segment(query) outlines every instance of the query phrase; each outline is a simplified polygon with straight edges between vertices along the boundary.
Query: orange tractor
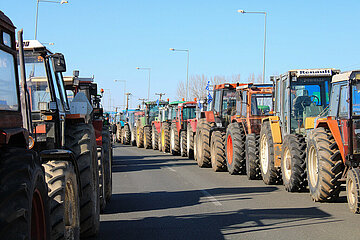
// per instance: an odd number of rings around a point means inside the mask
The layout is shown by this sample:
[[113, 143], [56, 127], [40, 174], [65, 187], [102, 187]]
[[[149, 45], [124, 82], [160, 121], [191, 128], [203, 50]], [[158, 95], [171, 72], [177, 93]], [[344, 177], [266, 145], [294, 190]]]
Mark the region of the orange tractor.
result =
[[308, 132], [307, 141], [307, 156], [306, 160], [309, 190], [314, 201], [327, 201], [332, 200], [338, 197], [341, 190], [341, 184], [346, 182], [346, 186], [348, 205], [351, 211], [355, 213], [360, 213], [360, 140], [360, 71], [351, 71], [332, 76], [332, 87], [330, 97], [329, 112], [326, 118], [310, 118], [306, 119], [306, 128], [309, 129], [316, 127]]
[[236, 88], [236, 113], [231, 118], [231, 122], [227, 128], [226, 135], [226, 158], [227, 168], [230, 174], [234, 174], [239, 173], [243, 174], [246, 172], [248, 179], [260, 179], [261, 175], [259, 153], [259, 138], [261, 126], [261, 119], [272, 114], [273, 107], [272, 100], [272, 84], [250, 84], [241, 85]]

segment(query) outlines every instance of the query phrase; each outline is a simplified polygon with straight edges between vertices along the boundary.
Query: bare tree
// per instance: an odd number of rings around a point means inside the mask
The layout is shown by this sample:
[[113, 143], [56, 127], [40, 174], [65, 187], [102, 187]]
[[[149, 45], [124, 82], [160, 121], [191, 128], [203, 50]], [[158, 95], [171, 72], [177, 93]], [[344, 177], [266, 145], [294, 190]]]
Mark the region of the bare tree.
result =
[[179, 81], [177, 87], [177, 96], [179, 100], [186, 97], [186, 87], [184, 81]]

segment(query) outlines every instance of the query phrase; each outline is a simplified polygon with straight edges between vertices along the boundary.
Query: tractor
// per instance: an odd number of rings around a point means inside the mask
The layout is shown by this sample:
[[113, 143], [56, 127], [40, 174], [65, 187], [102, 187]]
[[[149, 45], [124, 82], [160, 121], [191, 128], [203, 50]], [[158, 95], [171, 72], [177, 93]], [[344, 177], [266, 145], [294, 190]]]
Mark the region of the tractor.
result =
[[135, 119], [135, 113], [141, 111], [138, 109], [128, 109], [124, 114], [125, 118], [124, 116], [123, 126], [121, 129], [121, 141], [120, 141], [122, 144], [129, 145], [134, 141], [135, 137], [133, 136]]
[[172, 120], [170, 130], [170, 150], [173, 155], [180, 155], [183, 157], [187, 157], [187, 132], [188, 122], [187, 120], [196, 118], [196, 108], [197, 104], [196, 101], [189, 101], [187, 102], [179, 103], [176, 108], [176, 114], [174, 119]]
[[337, 198], [341, 190], [341, 184], [346, 182], [346, 190], [349, 209], [354, 213], [360, 213], [360, 187], [359, 183], [360, 179], [360, 89], [360, 71], [349, 71], [338, 74], [332, 77], [332, 84], [329, 107], [329, 111], [326, 117], [310, 118], [306, 119], [306, 127], [309, 131], [307, 137], [307, 152], [306, 163], [308, 178], [308, 184], [311, 196], [314, 201], [331, 201]]
[[331, 77], [339, 72], [339, 70], [333, 69], [301, 69], [288, 71], [284, 74], [270, 78], [274, 86], [274, 116], [270, 116], [262, 119], [260, 135], [260, 158], [261, 174], [265, 184], [278, 184], [282, 182], [288, 192], [303, 191], [307, 187], [306, 164], [306, 139], [305, 120], [310, 117], [315, 117], [326, 114], [329, 102], [329, 90], [331, 87]]
[[100, 88], [100, 95], [98, 92], [97, 83], [94, 82], [94, 78], [79, 77], [79, 70], [73, 71], [73, 76], [64, 76], [65, 88], [71, 99], [79, 93], [79, 92], [84, 93], [93, 110], [90, 116], [90, 121], [92, 124], [95, 132], [97, 151], [97, 156], [99, 168], [99, 173], [100, 209], [102, 213], [106, 206], [107, 202], [109, 202], [112, 194], [112, 159], [113, 153], [111, 141], [110, 128], [109, 122], [105, 120], [103, 109], [101, 104], [101, 100], [104, 90]]
[[[99, 175], [95, 137], [95, 133], [90, 116], [92, 109], [84, 93], [76, 95], [70, 105], [68, 102], [62, 73], [66, 71], [65, 57], [60, 53], [53, 54], [37, 40], [24, 41], [25, 59], [25, 65], [27, 72], [26, 81], [27, 87], [26, 92], [31, 113], [34, 144], [33, 149], [39, 152], [46, 174], [46, 178], [49, 188], [49, 196], [51, 200], [51, 216], [52, 238], [65, 238], [79, 235], [83, 238], [95, 236], [98, 232], [99, 226]], [[79, 198], [79, 203], [75, 200]]]
[[[50, 238], [50, 215], [49, 208], [50, 200], [48, 197], [48, 187], [45, 178], [45, 174], [38, 154], [34, 151], [29, 149], [29, 144], [32, 145], [33, 141], [29, 137], [29, 128], [31, 134], [31, 118], [24, 93], [26, 89], [25, 72], [22, 44], [19, 51], [20, 57], [20, 65], [21, 85], [19, 79], [15, 34], [15, 27], [10, 19], [0, 10], [0, 60], [1, 64], [0, 71], [0, 113], [1, 117], [0, 124], [0, 131], [1, 135], [0, 142], [0, 181], [1, 185], [0, 192], [0, 229], [3, 239], [37, 239], [44, 240]], [[18, 33], [18, 38], [22, 43], [22, 29]]]
[[[261, 177], [259, 153], [259, 137], [261, 125], [261, 119], [270, 115], [273, 113], [272, 92], [272, 84], [258, 84], [248, 83], [250, 84], [241, 85], [236, 88], [236, 110], [235, 114], [231, 114], [231, 122], [228, 126], [226, 132], [226, 160], [228, 172], [231, 174], [243, 174], [246, 172], [248, 179], [260, 179]], [[215, 157], [222, 153], [221, 146], [217, 146], [218, 142], [213, 142], [215, 143], [211, 149], [212, 151], [212, 164], [219, 164], [217, 158]]]
[[139, 118], [136, 123], [136, 143], [138, 148], [145, 147], [143, 148], [148, 149], [152, 148], [152, 122], [156, 120], [158, 116], [159, 112], [159, 108], [163, 107], [167, 105], [168, 105], [168, 101], [161, 101], [157, 100], [159, 101], [151, 101], [145, 102], [145, 114], [144, 116]]

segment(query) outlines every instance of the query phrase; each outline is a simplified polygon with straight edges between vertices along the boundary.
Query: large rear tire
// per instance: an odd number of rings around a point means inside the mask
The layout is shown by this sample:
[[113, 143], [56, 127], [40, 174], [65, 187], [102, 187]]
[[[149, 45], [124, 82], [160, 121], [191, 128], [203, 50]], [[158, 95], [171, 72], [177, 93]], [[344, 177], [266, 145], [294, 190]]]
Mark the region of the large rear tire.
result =
[[280, 184], [281, 182], [281, 172], [280, 168], [276, 167], [275, 168], [274, 151], [274, 147], [271, 130], [269, 122], [264, 122], [261, 127], [260, 136], [260, 165], [262, 178], [265, 184], [269, 185], [276, 184]]
[[104, 212], [106, 205], [105, 193], [104, 182], [105, 182], [104, 175], [104, 149], [101, 147], [97, 147], [97, 157], [98, 161], [99, 177], [99, 195], [100, 209], [100, 213]]
[[187, 155], [187, 132], [184, 130], [180, 132], [180, 154], [182, 157], [186, 157]]
[[180, 148], [179, 137], [176, 126], [176, 123], [172, 123], [171, 125], [170, 140], [170, 146], [172, 155], [179, 155], [180, 151]]
[[130, 144], [131, 140], [131, 133], [130, 128], [128, 124], [125, 124], [124, 129], [124, 140], [123, 144], [128, 145]]
[[139, 126], [139, 124], [137, 124], [136, 131], [136, 143], [138, 148], [143, 148], [144, 146], [144, 129]]
[[346, 181], [346, 186], [347, 196], [348, 206], [351, 212], [356, 213], [360, 213], [360, 172], [358, 168], [351, 168], [348, 173]]
[[260, 159], [259, 156], [259, 135], [255, 134], [248, 134], [246, 137], [245, 147], [246, 157], [246, 171], [248, 179], [251, 180], [261, 179]]
[[49, 190], [48, 194], [50, 203], [51, 239], [80, 239], [80, 205], [79, 192], [76, 174], [72, 163], [67, 161], [50, 161], [42, 165], [45, 167], [45, 175]]
[[211, 144], [211, 162], [212, 168], [215, 172], [226, 171], [226, 164], [225, 145], [225, 133], [220, 131], [215, 131], [212, 133]]
[[94, 127], [90, 124], [81, 123], [79, 124], [68, 124], [65, 133], [65, 146], [74, 153], [78, 166], [80, 174], [82, 196], [80, 198], [80, 224], [81, 238], [88, 238], [97, 235], [99, 228], [99, 216], [100, 212], [99, 191], [99, 171], [97, 157]]
[[314, 201], [326, 202], [327, 201], [332, 201], [338, 197], [341, 190], [340, 185], [342, 184], [338, 181], [341, 177], [343, 172], [344, 166], [338, 147], [330, 131], [323, 128], [318, 128], [311, 131], [308, 137], [307, 150], [306, 165], [308, 177], [308, 184], [311, 196]]
[[246, 137], [244, 129], [236, 122], [229, 124], [226, 133], [226, 160], [228, 172], [233, 175], [234, 174], [246, 174], [246, 168], [245, 147], [245, 143]]
[[162, 151], [165, 152], [170, 152], [170, 128], [169, 123], [165, 122], [162, 124], [161, 133], [161, 141]]
[[48, 190], [44, 175], [44, 171], [40, 164], [40, 160], [36, 153], [30, 150], [19, 148], [12, 148], [4, 149], [0, 150], [0, 233], [2, 238], [11, 239], [33, 239], [44, 240], [50, 238], [50, 219], [48, 195], [47, 194]]
[[213, 123], [207, 122], [206, 119], [201, 119], [199, 129], [197, 129], [197, 145], [196, 143], [197, 151], [197, 163], [199, 167], [210, 167], [211, 165], [210, 152], [210, 133], [211, 127], [215, 124]]
[[301, 135], [295, 134], [290, 134], [285, 136], [283, 141], [281, 163], [281, 170], [283, 183], [286, 191], [291, 192], [298, 192], [303, 191], [307, 188], [306, 169], [306, 145], [305, 138]]
[[110, 134], [108, 129], [104, 127], [102, 134], [102, 146], [104, 150], [103, 165], [104, 163], [104, 182], [105, 196], [106, 202], [109, 202], [112, 195], [112, 163], [113, 151], [110, 140]]
[[188, 158], [190, 159], [194, 158], [194, 138], [192, 128], [190, 123], [188, 123], [187, 128], [187, 146], [186, 144], [187, 154]]
[[147, 149], [151, 149], [152, 147], [151, 129], [151, 127], [149, 126], [145, 126], [144, 129], [144, 148]]
[[152, 147], [154, 150], [158, 150], [159, 146], [158, 144], [159, 140], [159, 135], [155, 126], [156, 125], [152, 125]]

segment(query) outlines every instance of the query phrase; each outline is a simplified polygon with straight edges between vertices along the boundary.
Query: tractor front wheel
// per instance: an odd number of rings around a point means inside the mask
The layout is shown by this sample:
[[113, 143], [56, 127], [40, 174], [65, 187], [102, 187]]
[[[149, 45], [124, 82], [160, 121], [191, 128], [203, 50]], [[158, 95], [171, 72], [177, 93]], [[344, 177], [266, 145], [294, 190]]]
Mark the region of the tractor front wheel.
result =
[[355, 213], [359, 213], [360, 211], [360, 170], [357, 168], [351, 168], [348, 173], [346, 181], [346, 183], [347, 199], [349, 208], [351, 212]]
[[226, 136], [226, 160], [228, 172], [233, 175], [234, 174], [245, 174], [246, 170], [245, 147], [245, 141], [246, 137], [244, 129], [236, 122], [230, 124], [227, 129]]
[[180, 154], [182, 157], [186, 157], [187, 155], [187, 132], [185, 131], [181, 131], [180, 134]]
[[246, 157], [246, 168], [247, 176], [249, 180], [261, 179], [260, 159], [259, 156], [259, 135], [255, 134], [248, 134], [246, 137], [245, 147]]
[[220, 131], [215, 131], [212, 133], [211, 144], [211, 163], [213, 171], [218, 172], [222, 171], [226, 171], [226, 167], [225, 144], [225, 133]]
[[194, 138], [192, 128], [190, 122], [187, 126], [187, 145], [186, 143], [187, 155], [189, 159], [190, 159], [194, 157]]

